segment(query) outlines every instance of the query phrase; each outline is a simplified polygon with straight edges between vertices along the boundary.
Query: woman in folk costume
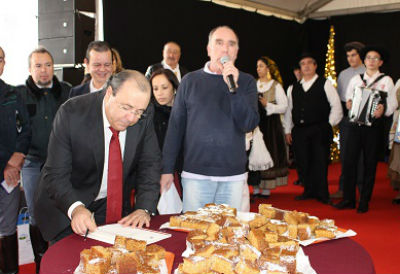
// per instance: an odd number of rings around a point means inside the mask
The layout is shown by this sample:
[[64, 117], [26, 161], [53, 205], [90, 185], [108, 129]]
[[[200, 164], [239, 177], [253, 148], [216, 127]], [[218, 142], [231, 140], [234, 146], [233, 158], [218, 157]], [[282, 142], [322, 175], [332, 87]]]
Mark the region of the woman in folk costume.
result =
[[274, 163], [274, 167], [260, 172], [260, 182], [258, 186], [255, 185], [253, 194], [258, 194], [265, 196], [270, 195], [270, 190], [278, 186], [287, 185], [288, 166], [287, 151], [281, 119], [281, 114], [284, 114], [288, 106], [288, 102], [282, 84], [282, 79], [278, 68], [275, 62], [270, 58], [263, 56], [258, 59], [257, 64], [257, 71], [258, 77], [257, 84], [259, 103], [258, 102], [260, 118], [259, 127], [263, 135], [264, 141]]
[[[393, 204], [400, 204], [400, 108], [399, 106], [393, 115], [393, 123], [391, 132], [393, 136], [390, 141], [392, 143], [391, 152], [388, 165], [388, 176], [390, 180], [391, 185], [396, 192], [397, 190], [397, 195], [392, 201]], [[394, 88], [396, 92], [396, 97], [400, 107], [400, 80], [398, 80]]]

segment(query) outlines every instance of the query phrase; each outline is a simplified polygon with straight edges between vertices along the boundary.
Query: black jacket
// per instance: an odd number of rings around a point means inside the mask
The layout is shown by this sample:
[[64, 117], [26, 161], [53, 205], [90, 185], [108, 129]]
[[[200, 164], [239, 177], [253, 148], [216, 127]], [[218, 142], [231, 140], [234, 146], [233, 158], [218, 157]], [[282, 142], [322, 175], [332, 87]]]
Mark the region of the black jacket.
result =
[[70, 98], [81, 95], [90, 93], [90, 81], [83, 84], [76, 86], [72, 88], [71, 89], [69, 94], [69, 98]]
[[4, 169], [8, 161], [14, 152], [20, 152], [24, 154], [28, 153], [31, 137], [31, 131], [28, 113], [21, 97], [12, 86], [9, 85], [0, 79], [0, 182], [4, 181]]
[[[154, 97], [152, 99], [154, 106], [155, 111], [154, 114], [154, 126], [157, 137], [160, 150], [162, 151], [166, 134], [168, 126], [169, 118], [171, 113], [172, 107], [168, 106], [161, 105], [157, 103]], [[177, 171], [181, 173], [183, 169], [183, 150], [182, 148], [177, 158], [175, 166], [175, 171]]]
[[[47, 160], [43, 168], [38, 188], [35, 197], [35, 217], [44, 238], [49, 241], [70, 225], [70, 220], [67, 214], [69, 208], [73, 203], [80, 201], [88, 207], [97, 196], [101, 186], [104, 163], [104, 131], [102, 111], [102, 107], [105, 90], [76, 97], [71, 99], [61, 106], [55, 118], [52, 132], [50, 136]], [[160, 163], [161, 153], [158, 147], [153, 124], [154, 107], [149, 106], [146, 117], [141, 118], [135, 125], [127, 128], [123, 162], [123, 215], [131, 214], [130, 197], [131, 189], [135, 187], [135, 209], [145, 209], [155, 212], [160, 188], [159, 182], [161, 170]]]
[[71, 85], [65, 82], [59, 82], [55, 75], [53, 78], [53, 85], [51, 89], [47, 88], [38, 88], [30, 75], [26, 81], [26, 85], [18, 86], [17, 88], [22, 97], [25, 102], [29, 114], [32, 131], [32, 139], [27, 158], [31, 160], [44, 162], [47, 155], [47, 148], [49, 137], [52, 127], [53, 120], [59, 107], [68, 99], [69, 92], [71, 88]]

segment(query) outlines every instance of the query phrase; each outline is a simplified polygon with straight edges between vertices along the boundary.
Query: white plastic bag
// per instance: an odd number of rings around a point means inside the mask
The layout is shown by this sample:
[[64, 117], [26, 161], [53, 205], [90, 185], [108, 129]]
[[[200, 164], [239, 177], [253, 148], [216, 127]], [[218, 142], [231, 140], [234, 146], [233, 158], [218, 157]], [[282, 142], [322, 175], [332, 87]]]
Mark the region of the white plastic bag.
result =
[[274, 164], [269, 152], [265, 144], [263, 139], [263, 135], [259, 128], [260, 127], [256, 127], [253, 132], [253, 141], [249, 157], [249, 170], [254, 171], [268, 170], [269, 168], [273, 167]]
[[34, 256], [31, 244], [29, 229], [29, 215], [26, 207], [25, 207], [21, 209], [18, 217], [17, 228], [19, 256], [19, 265], [29, 264], [34, 262]]
[[177, 214], [181, 213], [183, 206], [182, 200], [181, 199], [174, 184], [175, 183], [172, 183], [169, 189], [163, 193], [162, 193], [157, 206], [158, 211], [160, 215], [167, 214]]

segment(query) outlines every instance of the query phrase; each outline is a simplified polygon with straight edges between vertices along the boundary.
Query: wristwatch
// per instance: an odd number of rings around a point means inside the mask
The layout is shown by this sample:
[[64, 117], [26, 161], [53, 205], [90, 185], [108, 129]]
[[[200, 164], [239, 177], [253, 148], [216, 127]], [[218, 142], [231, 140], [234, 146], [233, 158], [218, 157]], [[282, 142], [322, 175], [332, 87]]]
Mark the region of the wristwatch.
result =
[[155, 213], [153, 213], [150, 211], [146, 209], [142, 209], [150, 216], [155, 216]]

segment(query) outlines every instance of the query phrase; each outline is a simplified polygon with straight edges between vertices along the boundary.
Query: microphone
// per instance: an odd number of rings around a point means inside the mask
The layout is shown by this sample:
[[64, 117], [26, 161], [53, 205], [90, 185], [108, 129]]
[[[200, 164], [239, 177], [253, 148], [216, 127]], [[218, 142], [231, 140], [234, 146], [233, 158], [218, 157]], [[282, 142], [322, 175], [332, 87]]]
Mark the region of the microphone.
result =
[[[230, 74], [227, 76], [228, 80], [228, 85], [229, 91], [233, 93], [234, 92], [235, 92], [237, 88], [232, 74]], [[225, 63], [230, 61], [229, 57], [227, 56], [223, 56], [224, 57], [221, 57], [220, 61], [222, 64], [226, 64]]]

